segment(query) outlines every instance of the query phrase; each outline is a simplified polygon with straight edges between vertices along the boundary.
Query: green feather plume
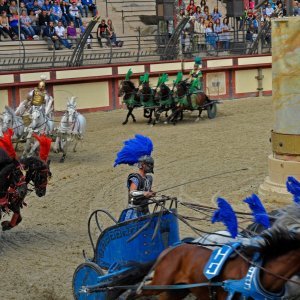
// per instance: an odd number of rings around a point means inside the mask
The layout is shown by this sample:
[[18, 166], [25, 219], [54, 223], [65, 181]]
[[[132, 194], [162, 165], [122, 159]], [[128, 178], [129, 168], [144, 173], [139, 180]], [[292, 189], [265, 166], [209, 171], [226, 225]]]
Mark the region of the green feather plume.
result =
[[174, 82], [174, 84], [178, 84], [181, 80], [182, 82], [183, 74], [182, 72], [178, 72], [177, 76]]
[[129, 81], [131, 76], [133, 73], [131, 69], [132, 68], [130, 68], [127, 73], [125, 77], [125, 80], [128, 81]]
[[140, 82], [143, 83], [149, 82], [149, 75], [150, 74], [146, 73], [142, 76], [140, 76]]
[[198, 88], [199, 86], [199, 82], [198, 78], [195, 78], [192, 82], [190, 89]]

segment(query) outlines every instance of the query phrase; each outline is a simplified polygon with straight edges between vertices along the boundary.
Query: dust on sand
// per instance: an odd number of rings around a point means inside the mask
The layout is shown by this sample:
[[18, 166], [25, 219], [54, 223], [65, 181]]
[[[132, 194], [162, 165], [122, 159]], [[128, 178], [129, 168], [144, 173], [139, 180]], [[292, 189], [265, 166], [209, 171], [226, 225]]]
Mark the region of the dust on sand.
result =
[[[126, 205], [127, 198], [126, 183], [127, 175], [133, 168], [126, 166], [112, 167], [117, 152], [120, 150], [123, 141], [139, 133], [150, 136], [154, 143], [155, 172], [154, 181], [154, 189], [160, 189], [198, 178], [237, 169], [248, 168], [248, 170], [211, 178], [170, 190], [166, 194], [173, 195], [186, 201], [212, 205], [212, 197], [217, 194], [231, 201], [237, 209], [247, 210], [240, 200], [257, 190], [267, 174], [267, 157], [271, 151], [269, 139], [272, 122], [272, 112], [271, 97], [265, 97], [226, 101], [218, 107], [218, 116], [210, 121], [203, 112], [204, 118], [195, 124], [196, 115], [187, 114], [184, 121], [175, 126], [159, 124], [154, 127], [147, 126], [140, 109], [135, 112], [138, 122], [122, 126], [126, 112], [122, 110], [86, 114], [87, 122], [87, 133], [83, 142], [79, 145], [76, 153], [69, 152], [64, 164], [59, 163], [60, 155], [51, 153], [51, 169], [53, 176], [49, 185], [46, 197], [38, 199], [33, 193], [27, 198], [28, 206], [22, 211], [23, 221], [19, 226], [8, 232], [0, 233], [1, 278], [0, 282], [1, 300], [72, 299], [72, 278], [75, 268], [83, 262], [82, 249], [87, 250], [88, 257], [92, 255], [87, 232], [87, 221], [91, 212], [99, 208], [108, 209], [116, 218]], [[187, 228], [181, 227], [182, 237], [192, 235]], [[198, 224], [204, 228], [217, 229], [209, 224]], [[276, 204], [266, 203], [268, 209], [275, 208]], [[104, 227], [109, 225], [108, 220], [104, 220]]]

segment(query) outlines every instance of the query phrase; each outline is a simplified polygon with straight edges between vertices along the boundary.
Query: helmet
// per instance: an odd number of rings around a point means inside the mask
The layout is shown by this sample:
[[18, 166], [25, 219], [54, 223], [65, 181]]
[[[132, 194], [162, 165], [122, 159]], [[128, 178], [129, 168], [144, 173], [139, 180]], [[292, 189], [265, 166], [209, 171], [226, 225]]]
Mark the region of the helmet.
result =
[[145, 173], [154, 173], [154, 160], [151, 156], [147, 155], [143, 155], [145, 156], [140, 157], [138, 161], [138, 167], [141, 168], [142, 168], [142, 165], [146, 166], [145, 167]]
[[46, 85], [44, 80], [40, 81], [38, 84], [38, 88], [41, 89], [45, 89]]

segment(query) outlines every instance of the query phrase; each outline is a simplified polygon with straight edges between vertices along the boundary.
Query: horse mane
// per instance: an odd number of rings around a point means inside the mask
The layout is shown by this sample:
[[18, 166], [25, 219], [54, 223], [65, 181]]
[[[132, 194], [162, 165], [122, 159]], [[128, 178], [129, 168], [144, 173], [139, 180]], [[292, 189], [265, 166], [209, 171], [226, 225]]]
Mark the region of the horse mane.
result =
[[25, 169], [29, 169], [29, 168], [33, 169], [37, 169], [37, 170], [46, 168], [47, 167], [48, 167], [46, 163], [39, 158], [37, 157], [32, 157], [34, 156], [30, 157], [29, 157], [21, 159], [21, 163], [24, 165]]
[[10, 173], [12, 172], [15, 167], [14, 163], [12, 162], [10, 163], [1, 169], [0, 174], [0, 197], [3, 197], [2, 193], [6, 193], [6, 191], [9, 185], [8, 182], [7, 178]]
[[[272, 256], [278, 256], [293, 250], [298, 249], [300, 250], [300, 209], [299, 205], [295, 204], [294, 205], [290, 205], [278, 211], [277, 212], [278, 216], [275, 221], [271, 228], [268, 230], [272, 236], [268, 241], [269, 245], [263, 249], [262, 248], [262, 253], [266, 253]], [[297, 232], [292, 232], [291, 234], [289, 227], [296, 228]]]
[[9, 113], [14, 117], [15, 117], [15, 113], [13, 109], [10, 107], [6, 105], [5, 108], [5, 110]]
[[128, 84], [130, 87], [131, 88], [134, 90], [136, 89], [133, 82], [129, 80], [124, 80], [124, 82], [128, 83]]

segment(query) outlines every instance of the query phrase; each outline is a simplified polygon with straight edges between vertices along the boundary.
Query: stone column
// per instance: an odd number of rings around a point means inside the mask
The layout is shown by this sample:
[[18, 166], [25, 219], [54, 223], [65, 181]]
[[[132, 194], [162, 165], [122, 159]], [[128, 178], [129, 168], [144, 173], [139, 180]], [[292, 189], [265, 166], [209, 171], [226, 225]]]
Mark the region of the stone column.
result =
[[259, 188], [259, 194], [268, 201], [290, 202], [291, 195], [286, 190], [285, 183], [288, 176], [293, 176], [300, 180], [300, 37], [299, 33], [300, 23], [300, 18], [294, 17], [276, 19], [272, 21], [272, 93], [274, 118], [274, 125], [271, 135], [272, 153], [268, 158], [268, 169], [269, 173], [264, 182]]

